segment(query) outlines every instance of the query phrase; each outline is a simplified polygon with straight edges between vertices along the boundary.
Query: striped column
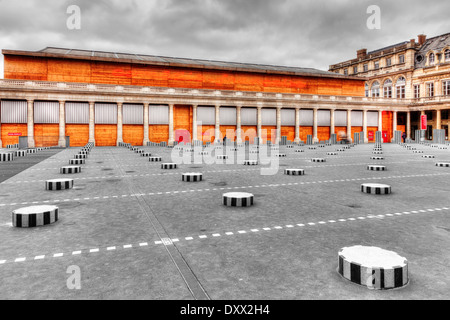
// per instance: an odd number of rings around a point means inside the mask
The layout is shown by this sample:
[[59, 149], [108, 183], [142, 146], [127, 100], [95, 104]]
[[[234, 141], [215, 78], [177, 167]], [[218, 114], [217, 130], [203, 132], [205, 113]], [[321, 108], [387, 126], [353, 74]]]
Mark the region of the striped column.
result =
[[276, 110], [276, 121], [277, 125], [276, 136], [275, 144], [280, 144], [281, 140], [281, 111], [282, 107], [278, 106]]
[[242, 135], [241, 118], [241, 110], [242, 106], [237, 106], [236, 109], [236, 123], [237, 127], [236, 134], [236, 141], [239, 145], [240, 144], [243, 142], [242, 139]]
[[149, 137], [149, 103], [144, 103], [144, 135], [143, 146], [147, 146], [147, 143], [150, 142]]
[[300, 108], [296, 108], [295, 113], [295, 138], [294, 143], [298, 144], [299, 142], [300, 144]]
[[[378, 131], [381, 132], [383, 131], [382, 118], [382, 112], [384, 111], [380, 110], [378, 112]], [[382, 138], [381, 142], [381, 144], [383, 140]]]
[[59, 113], [59, 141], [58, 143], [59, 147], [66, 147], [65, 130], [65, 101], [59, 101], [59, 108], [60, 106]]
[[367, 110], [363, 110], [363, 133], [364, 135], [363, 140], [366, 145], [369, 141], [368, 141], [367, 124]]
[[173, 104], [169, 104], [169, 139], [168, 144], [169, 146], [173, 146], [174, 144], [174, 106]]
[[198, 139], [198, 132], [197, 115], [197, 110], [198, 106], [197, 105], [193, 105], [193, 118], [192, 139], [192, 143], [193, 145], [195, 140], [196, 142]]
[[89, 143], [94, 143], [95, 145], [95, 102], [89, 102]]
[[331, 136], [331, 135], [335, 134], [335, 109], [331, 109], [330, 112], [330, 138]]
[[117, 113], [118, 111], [117, 118], [117, 146], [119, 143], [123, 143], [123, 104], [122, 102], [118, 102], [117, 105]]
[[215, 108], [215, 142], [220, 142], [221, 131], [220, 130], [220, 105], [216, 105]]
[[315, 108], [313, 110], [313, 144], [319, 143], [318, 134], [318, 110], [319, 109]]
[[258, 106], [257, 109], [257, 134], [259, 142], [262, 143], [262, 107]]
[[351, 132], [352, 125], [351, 112], [353, 110], [349, 109], [347, 111], [347, 139], [350, 141], [352, 141]]
[[409, 110], [407, 113], [407, 119], [406, 123], [407, 121], [406, 127], [407, 125], [406, 131], [408, 132], [406, 132], [408, 140], [409, 139], [411, 139], [411, 113]]
[[28, 100], [27, 102], [28, 106], [27, 113], [27, 131], [28, 139], [27, 137], [28, 143], [28, 148], [34, 148], [35, 146], [34, 133], [34, 100]]

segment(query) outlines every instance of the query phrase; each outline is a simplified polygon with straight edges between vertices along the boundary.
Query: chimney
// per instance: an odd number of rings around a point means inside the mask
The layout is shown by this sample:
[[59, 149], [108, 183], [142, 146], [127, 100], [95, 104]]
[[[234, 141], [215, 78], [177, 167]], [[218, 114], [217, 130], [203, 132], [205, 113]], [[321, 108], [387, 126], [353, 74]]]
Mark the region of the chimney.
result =
[[415, 39], [411, 39], [410, 42], [413, 46], [415, 43]]
[[367, 49], [360, 49], [362, 50], [358, 50], [357, 53], [357, 59], [364, 58], [365, 58], [365, 57], [367, 54]]
[[426, 41], [427, 36], [423, 34], [419, 35], [418, 36], [418, 42], [421, 47]]

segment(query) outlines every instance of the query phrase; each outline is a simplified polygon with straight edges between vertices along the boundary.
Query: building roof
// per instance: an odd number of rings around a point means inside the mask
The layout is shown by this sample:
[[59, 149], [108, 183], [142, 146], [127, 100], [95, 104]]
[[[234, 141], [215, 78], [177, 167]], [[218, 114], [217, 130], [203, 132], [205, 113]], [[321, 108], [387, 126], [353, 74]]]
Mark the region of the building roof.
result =
[[[441, 35], [431, 38], [427, 39], [421, 48], [416, 52], [415, 67], [418, 68], [422, 68], [426, 66], [426, 55], [431, 51], [438, 53], [442, 51], [446, 47], [450, 46], [450, 33], [445, 34]], [[420, 56], [420, 60], [418, 59]]]
[[87, 50], [49, 47], [39, 51], [30, 51], [2, 50], [3, 55], [15, 55], [69, 59], [113, 62], [124, 63], [132, 63], [149, 65], [206, 69], [230, 71], [249, 72], [290, 75], [331, 78], [352, 79], [362, 80], [361, 78], [341, 75], [331, 72], [310, 68], [280, 66], [232, 62], [206, 60], [170, 57], [150, 55], [110, 52]]
[[380, 52], [387, 51], [394, 48], [404, 45], [408, 44], [409, 42], [410, 41], [406, 41], [392, 45], [379, 49], [373, 50], [375, 51], [368, 52], [367, 55], [372, 55]]

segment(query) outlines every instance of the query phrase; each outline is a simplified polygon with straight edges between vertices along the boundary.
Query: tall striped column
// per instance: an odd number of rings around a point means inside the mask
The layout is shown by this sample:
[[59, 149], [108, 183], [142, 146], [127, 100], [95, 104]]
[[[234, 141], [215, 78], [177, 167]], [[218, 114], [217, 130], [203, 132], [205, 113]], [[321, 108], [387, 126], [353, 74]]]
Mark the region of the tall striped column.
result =
[[173, 104], [169, 104], [169, 139], [168, 144], [169, 146], [173, 146], [174, 144], [174, 106]]
[[277, 125], [276, 136], [275, 144], [280, 144], [281, 142], [281, 111], [282, 107], [278, 106], [276, 109], [276, 121]]
[[220, 128], [220, 105], [216, 105], [215, 108], [215, 143], [220, 142], [221, 133]]
[[369, 141], [368, 140], [367, 121], [367, 110], [363, 110], [363, 132], [364, 136], [363, 140], [366, 145]]
[[315, 108], [313, 110], [313, 144], [319, 143], [318, 134], [318, 110], [319, 109]]
[[407, 113], [407, 119], [406, 123], [407, 121], [406, 127], [407, 125], [406, 131], [408, 132], [406, 132], [408, 140], [409, 139], [411, 139], [411, 113], [409, 110]]
[[295, 111], [295, 138], [294, 143], [296, 143], [296, 144], [300, 143], [300, 108], [296, 108]]
[[240, 144], [243, 142], [242, 139], [242, 135], [241, 116], [241, 108], [243, 107], [238, 105], [236, 108], [236, 127], [237, 125], [236, 134], [236, 141], [239, 145]]
[[194, 142], [198, 140], [198, 132], [197, 115], [197, 111], [198, 107], [197, 105], [193, 105], [193, 126], [192, 131], [193, 135], [191, 141], [193, 145], [195, 145]]
[[378, 112], [378, 131], [382, 132], [383, 131], [382, 118], [382, 112], [384, 111], [380, 110]]
[[117, 145], [119, 145], [119, 143], [123, 143], [123, 103], [118, 101], [117, 106]]
[[59, 101], [59, 141], [58, 143], [59, 147], [66, 147], [65, 130], [65, 101]]
[[95, 102], [89, 102], [89, 143], [94, 143], [95, 146]]
[[28, 144], [28, 148], [33, 148], [35, 147], [34, 130], [34, 100], [27, 100], [27, 106], [28, 104], [27, 111], [27, 132], [28, 138], [27, 136]]
[[348, 109], [347, 112], [347, 138], [350, 142], [351, 141], [353, 140], [351, 135], [352, 129], [351, 131], [352, 125], [352, 121], [351, 114], [352, 110], [350, 109]]
[[149, 137], [149, 103], [145, 103], [143, 104], [144, 106], [144, 133], [143, 146], [147, 146], [147, 143], [150, 142]]

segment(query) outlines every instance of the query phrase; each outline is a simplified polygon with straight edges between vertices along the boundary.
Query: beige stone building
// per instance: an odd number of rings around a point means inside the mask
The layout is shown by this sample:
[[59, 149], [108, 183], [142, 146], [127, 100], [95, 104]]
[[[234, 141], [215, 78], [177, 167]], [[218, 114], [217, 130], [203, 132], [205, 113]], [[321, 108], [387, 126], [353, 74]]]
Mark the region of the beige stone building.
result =
[[450, 70], [450, 33], [448, 33], [427, 39], [427, 35], [419, 35], [417, 41], [414, 39], [369, 52], [365, 49], [358, 50], [356, 59], [349, 60], [330, 66], [329, 71], [345, 75], [366, 77], [365, 93], [367, 97], [390, 99], [394, 102], [402, 101], [407, 102], [410, 112], [402, 112], [397, 115], [398, 130], [405, 130], [410, 137], [414, 138], [414, 131], [419, 128], [421, 114], [426, 114], [428, 122], [426, 138], [431, 140], [434, 129], [445, 129], [447, 141], [449, 137], [448, 130], [449, 126]]

